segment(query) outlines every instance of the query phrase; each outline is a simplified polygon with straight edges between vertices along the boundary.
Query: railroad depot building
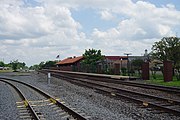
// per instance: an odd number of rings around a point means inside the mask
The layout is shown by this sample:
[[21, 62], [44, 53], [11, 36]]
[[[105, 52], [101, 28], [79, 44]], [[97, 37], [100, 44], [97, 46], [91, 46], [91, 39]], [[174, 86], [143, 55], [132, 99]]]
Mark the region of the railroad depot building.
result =
[[97, 61], [97, 62], [96, 66], [86, 66], [82, 64], [82, 60], [84, 60], [83, 56], [77, 56], [79, 57], [73, 56], [75, 57], [69, 57], [60, 61], [61, 62], [56, 63], [57, 67], [56, 69], [67, 71], [87, 72], [103, 73], [120, 74], [120, 73], [123, 67], [124, 68], [128, 69], [128, 67], [131, 67], [131, 61], [138, 59], [140, 59], [144, 61], [149, 61], [149, 55], [147, 51], [146, 49], [144, 55], [140, 56], [104, 56], [104, 59], [100, 61]]
[[128, 69], [128, 61], [130, 65], [132, 60], [139, 59], [141, 59], [145, 61], [146, 57], [146, 56], [114, 56], [104, 56], [104, 59], [102, 61], [98, 61], [96, 65], [90, 68], [89, 66], [85, 66], [82, 64], [82, 60], [84, 60], [83, 56], [77, 56], [79, 57], [73, 56], [75, 57], [69, 57], [64, 59], [57, 63], [56, 62], [57, 68], [55, 68], [61, 70], [65, 71], [69, 71], [82, 72], [89, 72], [102, 73], [119, 74], [120, 74], [122, 68], [124, 68]]
[[[127, 56], [105, 56], [103, 61], [98, 61], [96, 67], [95, 65], [96, 69], [96, 72], [99, 73], [103, 73], [103, 70], [110, 70], [115, 68], [118, 69], [118, 71], [123, 67], [127, 68]], [[83, 67], [82, 62], [83, 58], [84, 60], [83, 56], [77, 56], [79, 57], [73, 56], [75, 57], [69, 57], [64, 59], [57, 63], [56, 64], [58, 68], [56, 69], [67, 71], [75, 71], [88, 72], [88, 70], [87, 69]]]
[[78, 56], [80, 57], [73, 56], [75, 57], [69, 57], [65, 59], [64, 59], [61, 61], [57, 63], [56, 64], [58, 68], [58, 69], [66, 71], [80, 71], [80, 64], [83, 59], [84, 59], [83, 56]]
[[103, 61], [98, 62], [97, 67], [97, 72], [99, 73], [103, 73], [105, 71], [108, 73], [114, 74], [118, 74], [120, 73], [120, 69], [124, 67], [125, 69], [127, 66], [127, 56], [105, 56]]

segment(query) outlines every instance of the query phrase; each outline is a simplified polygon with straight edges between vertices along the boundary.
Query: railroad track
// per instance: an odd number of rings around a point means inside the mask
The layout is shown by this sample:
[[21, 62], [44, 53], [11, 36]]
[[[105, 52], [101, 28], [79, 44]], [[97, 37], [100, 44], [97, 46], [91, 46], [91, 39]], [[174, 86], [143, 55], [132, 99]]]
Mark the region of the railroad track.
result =
[[[88, 80], [89, 79], [78, 78], [74, 76], [69, 76], [56, 73], [52, 73], [53, 76], [66, 80], [72, 83], [98, 90], [99, 91], [101, 91], [115, 97], [122, 97], [127, 99], [132, 100], [136, 102], [141, 104], [146, 107], [151, 107], [156, 108], [165, 112], [171, 113], [176, 115], [180, 115], [180, 103], [179, 99], [175, 99], [165, 98], [168, 96], [161, 97], [157, 95], [153, 95], [141, 92], [133, 91], [121, 88], [109, 82], [104, 82], [92, 79]], [[165, 91], [166, 92], [171, 92], [170, 89], [166, 89], [164, 88], [160, 89], [157, 88], [157, 90], [161, 90], [162, 91], [165, 89]], [[178, 89], [174, 88], [176, 89], [173, 90], [177, 92], [174, 94], [179, 94]], [[141, 87], [144, 88], [150, 88], [150, 86], [146, 87]], [[136, 84], [136, 87], [140, 87], [142, 86], [137, 86]], [[132, 84], [128, 84], [129, 86]], [[153, 89], [152, 87], [151, 89]]]
[[29, 84], [19, 81], [7, 78], [0, 78], [0, 81], [7, 83], [15, 89], [19, 95], [22, 101], [18, 101], [17, 104], [18, 109], [19, 111], [20, 119], [25, 119], [44, 120], [49, 119], [68, 120], [86, 120], [90, 118], [89, 116], [85, 116], [85, 114], [79, 111], [75, 108], [70, 107], [63, 102], [58, 99], [57, 99], [45, 92]]
[[94, 74], [92, 75], [88, 73], [80, 73], [76, 72], [78, 73], [73, 72], [73, 75], [72, 72], [61, 72], [57, 70], [43, 70], [39, 72], [45, 73], [50, 72], [54, 74], [57, 74], [66, 75], [73, 78], [78, 78], [87, 79], [93, 81], [91, 80], [96, 81], [98, 81], [110, 83], [120, 84], [130, 86], [139, 87], [149, 89], [158, 90], [171, 93], [174, 94], [180, 95], [180, 88], [174, 87], [169, 87], [157, 85], [149, 84], [139, 83], [131, 81], [126, 81], [129, 77], [128, 78], [126, 77], [115, 78], [111, 76], [112, 77], [108, 77], [103, 75], [101, 76], [102, 75], [97, 75], [97, 76]]

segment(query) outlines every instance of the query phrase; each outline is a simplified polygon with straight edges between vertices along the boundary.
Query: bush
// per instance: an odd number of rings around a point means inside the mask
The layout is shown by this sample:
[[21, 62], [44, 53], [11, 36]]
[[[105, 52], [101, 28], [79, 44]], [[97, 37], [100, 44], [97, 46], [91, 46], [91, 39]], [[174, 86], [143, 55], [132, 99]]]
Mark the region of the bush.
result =
[[127, 68], [123, 67], [122, 66], [121, 71], [121, 72], [124, 77], [127, 73]]

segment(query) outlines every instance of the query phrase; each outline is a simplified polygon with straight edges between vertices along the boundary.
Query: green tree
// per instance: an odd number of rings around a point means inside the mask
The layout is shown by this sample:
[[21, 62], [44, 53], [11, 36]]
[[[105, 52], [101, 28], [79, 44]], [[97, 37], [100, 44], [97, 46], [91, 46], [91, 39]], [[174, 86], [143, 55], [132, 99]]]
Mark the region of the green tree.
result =
[[131, 64], [134, 70], [137, 70], [139, 75], [139, 77], [141, 73], [140, 72], [143, 62], [143, 60], [141, 59], [134, 59], [136, 60], [132, 60]]
[[121, 71], [123, 76], [125, 76], [127, 73], [127, 68], [123, 67], [122, 66]]
[[20, 63], [22, 62], [18, 62], [18, 68], [17, 66], [18, 69], [21, 68], [23, 69], [23, 67], [24, 69], [26, 64], [24, 62]]
[[92, 48], [93, 49], [85, 50], [85, 53], [83, 54], [84, 60], [82, 61], [82, 65], [83, 63], [85, 67], [86, 65], [87, 72], [96, 72], [97, 67], [96, 69], [97, 62], [103, 60], [104, 57], [101, 55], [101, 50], [96, 50]]
[[[174, 69], [176, 69], [176, 70], [178, 73], [179, 75], [180, 69], [180, 38], [176, 37], [164, 37], [160, 40], [162, 41], [157, 42], [156, 41], [152, 47], [152, 55], [154, 58], [162, 61], [167, 60], [171, 60], [174, 64]], [[174, 70], [172, 71], [174, 72]]]
[[45, 68], [54, 67], [55, 67], [55, 66], [57, 62], [55, 61], [46, 61], [46, 62], [43, 67]]
[[[57, 62], [58, 61], [45, 61], [47, 62], [42, 62], [38, 65], [38, 69], [48, 68], [51, 67], [55, 67]], [[37, 67], [37, 66], [36, 65], [36, 67]]]
[[42, 62], [39, 64], [39, 68], [40, 70], [43, 69], [45, 62]]
[[16, 60], [10, 63], [12, 68], [14, 71], [15, 73], [17, 71], [18, 67], [18, 60]]
[[30, 70], [38, 70], [39, 69], [39, 65], [35, 64], [35, 65], [29, 67]]
[[5, 67], [5, 63], [2, 61], [0, 61], [0, 67]]
[[13, 60], [15, 61], [11, 61], [7, 66], [12, 67], [13, 70], [16, 71], [18, 70], [16, 69], [23, 69], [27, 68], [26, 64], [24, 62], [20, 62], [17, 60]]

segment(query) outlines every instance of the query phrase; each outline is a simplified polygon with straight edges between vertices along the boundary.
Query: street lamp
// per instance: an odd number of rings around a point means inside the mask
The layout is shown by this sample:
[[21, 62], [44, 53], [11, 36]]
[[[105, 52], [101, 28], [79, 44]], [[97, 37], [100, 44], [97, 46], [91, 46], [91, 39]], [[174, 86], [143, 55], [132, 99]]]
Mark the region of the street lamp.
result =
[[127, 55], [127, 68], [128, 76], [130, 76], [129, 71], [129, 61], [128, 56], [132, 54], [130, 53], [124, 53], [124, 55]]
[[120, 70], [120, 74], [122, 74], [122, 58], [119, 60], [121, 61]]

